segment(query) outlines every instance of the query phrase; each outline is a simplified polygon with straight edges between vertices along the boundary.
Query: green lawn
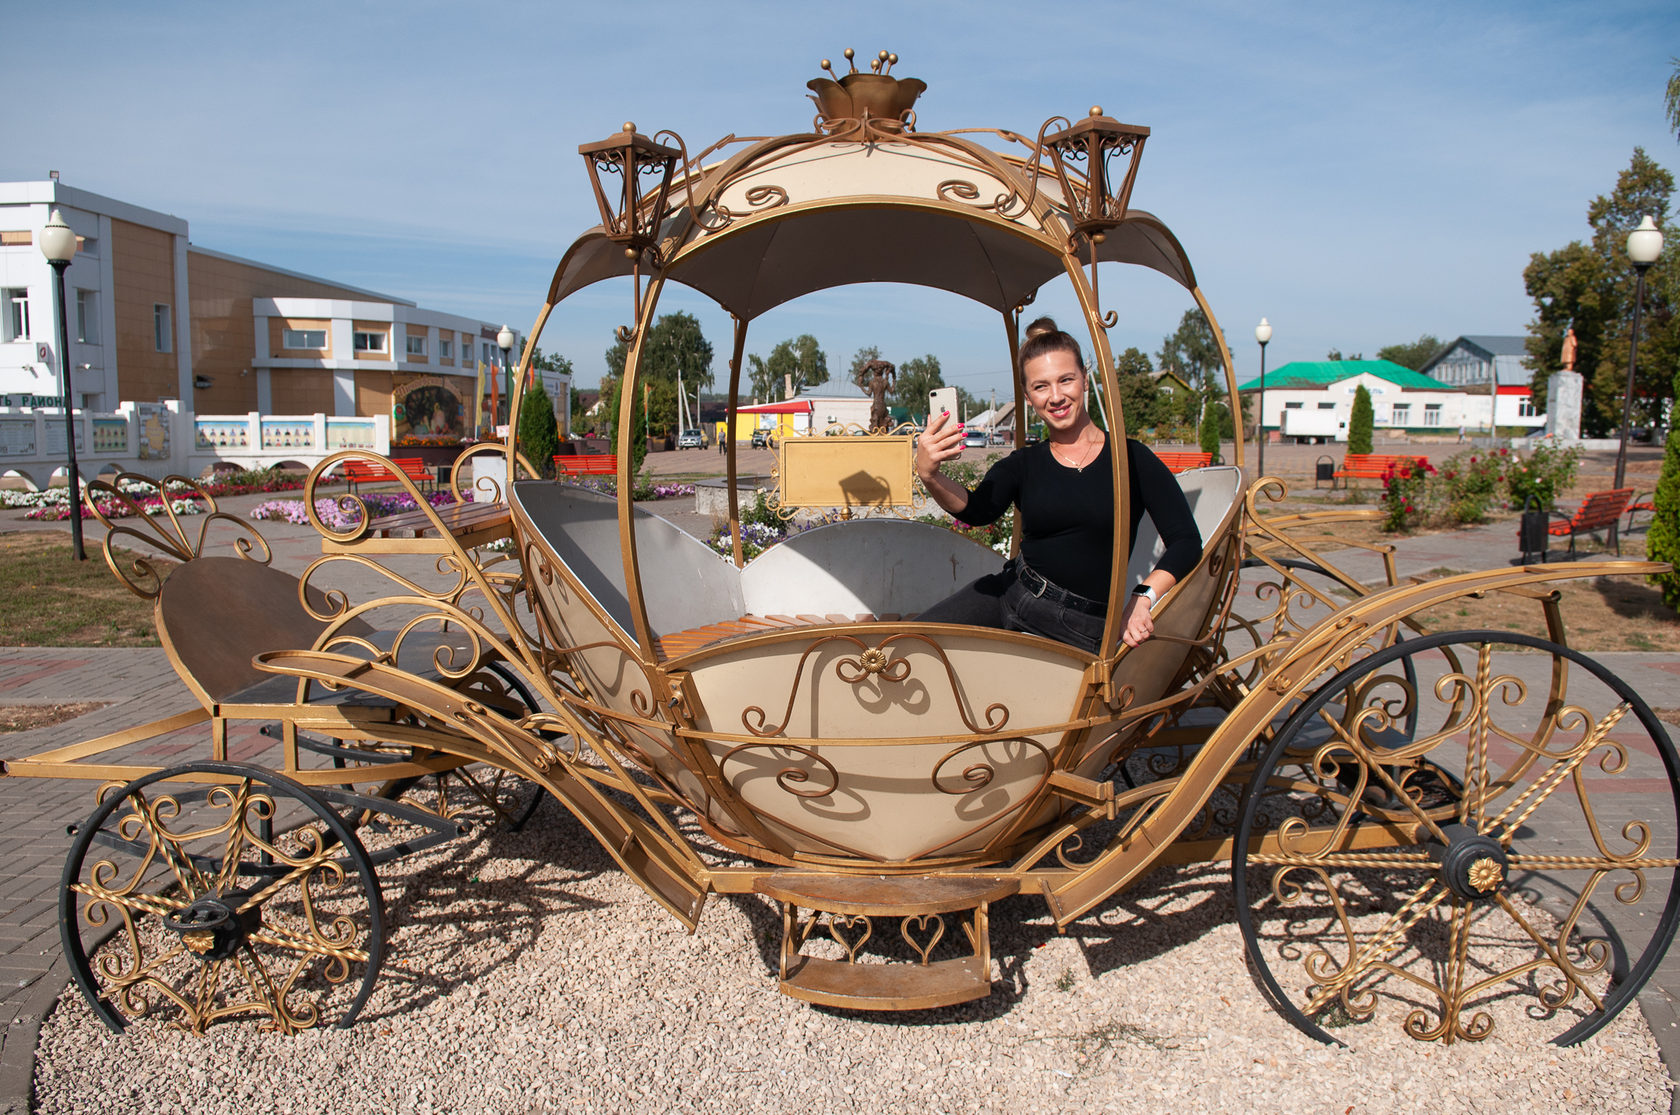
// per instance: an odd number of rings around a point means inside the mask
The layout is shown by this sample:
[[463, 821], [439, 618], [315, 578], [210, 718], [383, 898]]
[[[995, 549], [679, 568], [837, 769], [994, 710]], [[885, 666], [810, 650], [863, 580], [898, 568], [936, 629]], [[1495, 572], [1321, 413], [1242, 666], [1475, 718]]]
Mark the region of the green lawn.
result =
[[73, 561], [68, 533], [52, 531], [19, 531], [0, 534], [0, 597], [6, 604], [0, 611], [0, 646], [158, 646], [153, 624], [151, 602], [134, 595], [118, 581], [104, 560], [102, 548], [90, 541], [86, 546], [88, 561]]

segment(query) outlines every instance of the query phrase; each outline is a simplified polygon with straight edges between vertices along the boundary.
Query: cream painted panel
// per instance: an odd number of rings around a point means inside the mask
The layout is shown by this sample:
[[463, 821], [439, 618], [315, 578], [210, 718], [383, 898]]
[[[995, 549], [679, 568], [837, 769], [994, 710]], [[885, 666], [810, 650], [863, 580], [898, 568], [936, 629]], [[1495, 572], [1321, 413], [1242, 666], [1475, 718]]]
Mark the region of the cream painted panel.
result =
[[[1068, 720], [1081, 689], [1085, 658], [1076, 650], [1051, 641], [1002, 633], [990, 638], [969, 628], [929, 625], [923, 634], [895, 625], [856, 628], [844, 635], [822, 627], [795, 629], [775, 643], [725, 644], [693, 665], [691, 676], [704, 710], [697, 719], [703, 730], [737, 734], [780, 729], [779, 734], [808, 738], [881, 739], [967, 734], [974, 731], [1027, 730]], [[887, 656], [884, 670], [867, 673], [861, 663], [864, 647], [880, 647]], [[943, 658], [928, 636], [936, 637], [945, 654]]]
[[832, 746], [796, 751], [770, 740], [745, 746], [711, 745], [724, 777], [761, 819], [769, 821], [801, 851], [816, 854], [852, 854], [894, 862], [932, 855], [956, 855], [978, 848], [1012, 817], [1049, 774], [1057, 736], [968, 744], [939, 743]]

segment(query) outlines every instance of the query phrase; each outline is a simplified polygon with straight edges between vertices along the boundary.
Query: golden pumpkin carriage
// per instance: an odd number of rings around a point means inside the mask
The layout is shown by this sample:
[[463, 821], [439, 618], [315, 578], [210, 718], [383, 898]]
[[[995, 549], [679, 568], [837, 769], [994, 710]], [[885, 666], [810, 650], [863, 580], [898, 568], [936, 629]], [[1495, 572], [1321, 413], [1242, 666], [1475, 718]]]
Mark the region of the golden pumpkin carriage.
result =
[[[668, 282], [711, 296], [735, 321], [728, 397], [735, 400], [749, 323], [787, 300], [857, 283], [896, 282], [944, 290], [998, 311], [1013, 364], [1020, 313], [1046, 283], [1065, 279], [1084, 314], [1113, 432], [1125, 429], [1096, 273], [1102, 264], [1151, 268], [1180, 284], [1214, 323], [1183, 248], [1163, 222], [1128, 205], [1147, 131], [1093, 111], [1076, 122], [1054, 117], [1030, 140], [1006, 131], [919, 132], [911, 107], [922, 83], [893, 77], [886, 57], [871, 72], [815, 81], [819, 113], [811, 132], [719, 144], [692, 159], [677, 137], [634, 130], [583, 147], [603, 216], [561, 259], [530, 342], [562, 301], [606, 279], [633, 278], [635, 315], [620, 392], [617, 497], [541, 479], [514, 449], [502, 456], [514, 561], [486, 556], [435, 512], [430, 537], [381, 545], [365, 512], [347, 529], [314, 519], [327, 550], [295, 591], [315, 629], [255, 653], [255, 667], [298, 686], [285, 718], [335, 735], [329, 774], [289, 760], [283, 771], [315, 784], [377, 788], [338, 805], [274, 774], [220, 762], [157, 770], [109, 792], [73, 851], [63, 890], [65, 937], [84, 991], [109, 1018], [167, 1008], [197, 1027], [224, 1010], [255, 1009], [286, 1025], [318, 1016], [315, 992], [362, 980], [348, 1023], [380, 964], [378, 889], [347, 810], [373, 815], [404, 792], [380, 763], [511, 772], [553, 794], [650, 896], [692, 930], [711, 894], [757, 894], [782, 906], [779, 989], [818, 1004], [869, 1010], [934, 1009], [991, 993], [988, 917], [1004, 898], [1037, 896], [1063, 928], [1164, 863], [1231, 859], [1242, 933], [1260, 984], [1292, 1022], [1315, 1037], [1397, 1008], [1414, 1037], [1482, 1038], [1501, 1009], [1554, 1019], [1559, 1041], [1585, 1038], [1630, 1001], [1670, 943], [1677, 914], [1676, 752], [1652, 710], [1612, 671], [1567, 647], [1553, 582], [1659, 568], [1639, 562], [1524, 566], [1413, 584], [1363, 585], [1323, 554], [1340, 516], [1267, 516], [1281, 481], [1243, 481], [1240, 426], [1234, 464], [1182, 474], [1206, 547], [1198, 565], [1159, 602], [1155, 638], [1126, 649], [1112, 614], [1096, 654], [1020, 633], [916, 622], [915, 612], [996, 564], [995, 554], [940, 525], [890, 513], [912, 503], [909, 436], [782, 440], [777, 501], [824, 508], [827, 521], [743, 561], [734, 438], [727, 466], [733, 561], [632, 503], [631, 441], [649, 331]], [[1490, 631], [1424, 633], [1417, 614], [1465, 596], [1498, 592], [1528, 600], [1547, 617], [1549, 639]], [[434, 560], [443, 588], [402, 577], [396, 593], [357, 601], [316, 588], [341, 562], [388, 573], [393, 549]], [[1111, 598], [1120, 598], [1152, 562], [1149, 537], [1128, 537], [1126, 455], [1112, 453], [1117, 509]], [[320, 722], [322, 698], [378, 708], [380, 722], [338, 735]], [[282, 848], [270, 829], [288, 794], [310, 807], [305, 839]], [[197, 809], [219, 817], [192, 856], [171, 826]], [[201, 806], [159, 796], [162, 779], [216, 783]], [[453, 638], [417, 671], [402, 656], [421, 630]], [[125, 934], [90, 961], [90, 930], [116, 919]], [[269, 909], [290, 892], [303, 926], [276, 931]], [[71, 774], [72, 762], [24, 763], [7, 773]], [[256, 943], [292, 959], [276, 973], [254, 963]], [[311, 473], [308, 506], [322, 479], [343, 453]]]

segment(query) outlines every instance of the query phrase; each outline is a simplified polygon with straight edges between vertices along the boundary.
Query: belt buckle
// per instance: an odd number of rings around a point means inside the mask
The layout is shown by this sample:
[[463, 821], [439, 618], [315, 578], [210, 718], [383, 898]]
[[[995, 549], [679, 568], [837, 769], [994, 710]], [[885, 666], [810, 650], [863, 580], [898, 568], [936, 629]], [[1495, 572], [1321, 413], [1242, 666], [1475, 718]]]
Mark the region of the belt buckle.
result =
[[1021, 571], [1036, 582], [1036, 586], [1028, 589], [1034, 597], [1042, 599], [1049, 586], [1047, 579], [1037, 573], [1023, 563], [1021, 567]]

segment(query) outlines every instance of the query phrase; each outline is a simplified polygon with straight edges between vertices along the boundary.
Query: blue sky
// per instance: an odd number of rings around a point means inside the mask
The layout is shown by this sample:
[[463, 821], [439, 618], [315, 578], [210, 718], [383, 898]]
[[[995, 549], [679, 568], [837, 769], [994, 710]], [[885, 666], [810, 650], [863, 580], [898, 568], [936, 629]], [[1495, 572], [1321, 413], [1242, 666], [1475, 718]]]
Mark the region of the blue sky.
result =
[[[564, 247], [597, 219], [577, 147], [634, 120], [645, 131], [675, 129], [694, 151], [721, 137], [800, 131], [812, 117], [803, 84], [846, 47], [899, 54], [897, 72], [929, 83], [917, 111], [923, 130], [989, 125], [1033, 133], [1045, 118], [1100, 104], [1116, 118], [1153, 128], [1132, 202], [1166, 220], [1184, 244], [1245, 376], [1256, 364], [1252, 328], [1263, 314], [1275, 325], [1267, 366], [1435, 335], [1520, 333], [1533, 312], [1520, 283], [1527, 256], [1584, 237], [1587, 201], [1610, 190], [1636, 145], [1680, 172], [1680, 147], [1665, 126], [1661, 93], [1680, 45], [1680, 4], [1623, 0], [1590, 3], [1118, 3], [1088, 7], [937, 2], [908, 6], [861, 1], [835, 9], [786, 4], [570, 3], [92, 4], [14, 5], [6, 18], [8, 42], [35, 44], [8, 57], [9, 87], [28, 91], [0, 150], [0, 178], [39, 179], [57, 168], [65, 183], [187, 218], [196, 244], [416, 300], [424, 306], [530, 327]], [[888, 360], [936, 353], [949, 380], [980, 394], [1008, 389], [996, 315], [940, 293], [867, 288], [795, 301], [754, 323], [749, 352], [812, 331], [841, 371], [862, 344], [879, 344]], [[1159, 275], [1104, 270], [1104, 302], [1121, 313], [1110, 341], [1155, 352], [1190, 300]], [[629, 321], [629, 293], [604, 286], [565, 305], [540, 342], [574, 360], [582, 386], [598, 379], [612, 326]], [[703, 299], [667, 296], [661, 307], [699, 313], [725, 376], [727, 317]], [[1065, 291], [1049, 290], [1038, 305], [1074, 319]]]

